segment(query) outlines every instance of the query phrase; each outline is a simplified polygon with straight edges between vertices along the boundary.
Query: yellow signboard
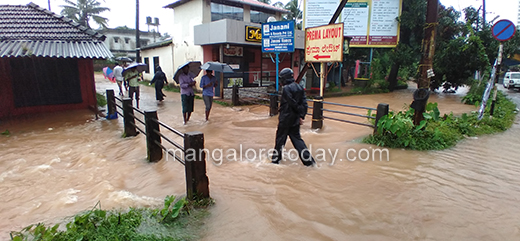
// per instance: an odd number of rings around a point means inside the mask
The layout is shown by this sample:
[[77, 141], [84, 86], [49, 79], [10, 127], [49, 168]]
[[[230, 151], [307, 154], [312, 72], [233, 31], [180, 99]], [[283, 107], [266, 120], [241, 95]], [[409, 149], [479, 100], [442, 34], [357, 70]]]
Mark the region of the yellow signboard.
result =
[[343, 62], [343, 23], [338, 24], [327, 25], [311, 28], [306, 28], [305, 49], [305, 62]]
[[246, 41], [251, 42], [261, 42], [262, 40], [262, 35], [261, 28], [259, 27], [250, 26], [246, 26]]

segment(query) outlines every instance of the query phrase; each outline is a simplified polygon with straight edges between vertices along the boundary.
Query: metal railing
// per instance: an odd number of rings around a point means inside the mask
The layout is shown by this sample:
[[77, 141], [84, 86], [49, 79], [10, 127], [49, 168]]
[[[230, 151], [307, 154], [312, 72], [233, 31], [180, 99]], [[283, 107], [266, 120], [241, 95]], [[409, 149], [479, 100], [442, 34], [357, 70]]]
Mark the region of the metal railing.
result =
[[[307, 99], [308, 102], [312, 102], [314, 105], [307, 107], [313, 111], [306, 114], [312, 116], [312, 123], [311, 127], [314, 129], [321, 129], [323, 126], [323, 119], [327, 119], [341, 122], [374, 128], [376, 130], [377, 123], [381, 117], [388, 114], [388, 104], [379, 104], [377, 108], [368, 107], [345, 104], [324, 101], [319, 97], [315, 99]], [[240, 88], [237, 86], [233, 86], [232, 99], [232, 104], [236, 106], [243, 102], [251, 103], [270, 107], [270, 115], [273, 116], [278, 114], [278, 108], [280, 100], [280, 95], [277, 93], [271, 93], [258, 91], [245, 88]], [[330, 107], [324, 108], [324, 105], [346, 108], [362, 109], [364, 110], [376, 112], [376, 116], [359, 114], [340, 110], [335, 110]], [[350, 120], [329, 116], [324, 116], [324, 112], [348, 116], [375, 120], [374, 124], [370, 124], [365, 122]], [[252, 93], [270, 97], [268, 99], [257, 96], [247, 96], [247, 98], [242, 98], [240, 94], [242, 92]], [[265, 102], [263, 103], [257, 101], [259, 100]], [[269, 101], [269, 104], [264, 103]]]
[[[160, 161], [163, 157], [163, 151], [185, 166], [187, 193], [188, 199], [205, 198], [209, 197], [209, 181], [206, 172], [206, 162], [204, 152], [204, 135], [200, 132], [195, 132], [183, 133], [158, 120], [157, 111], [143, 111], [133, 107], [131, 98], [119, 98], [115, 96], [113, 90], [106, 90], [108, 112], [107, 119], [118, 119], [118, 114], [124, 117], [124, 137], [136, 136], [140, 133], [146, 134], [147, 156], [148, 161], [153, 162]], [[167, 131], [184, 140], [184, 144], [182, 145], [176, 142], [160, 131], [161, 126]], [[176, 155], [176, 152], [166, 147], [162, 142], [163, 140], [182, 152], [183, 156]], [[196, 155], [190, 155], [191, 159], [187, 159], [186, 152], [196, 152]], [[141, 114], [144, 120], [136, 117], [134, 113]], [[144, 126], [144, 131], [140, 126], [136, 124], [135, 120]]]

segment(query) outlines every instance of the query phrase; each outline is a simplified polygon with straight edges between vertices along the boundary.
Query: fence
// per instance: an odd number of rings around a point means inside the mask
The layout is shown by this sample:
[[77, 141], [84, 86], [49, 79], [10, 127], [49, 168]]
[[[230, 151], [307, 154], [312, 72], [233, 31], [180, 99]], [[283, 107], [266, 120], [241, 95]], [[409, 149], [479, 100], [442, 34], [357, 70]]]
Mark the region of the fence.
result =
[[[206, 172], [206, 158], [204, 150], [204, 134], [200, 132], [195, 132], [183, 133], [173, 128], [158, 120], [158, 116], [156, 111], [142, 111], [133, 107], [131, 98], [121, 98], [116, 97], [113, 90], [107, 89], [106, 91], [108, 112], [107, 119], [116, 119], [118, 114], [123, 117], [124, 129], [123, 137], [137, 136], [140, 132], [146, 135], [147, 156], [148, 161], [153, 162], [160, 161], [163, 157], [163, 151], [185, 166], [186, 188], [187, 196], [190, 200], [209, 197], [209, 181]], [[184, 140], [184, 145], [179, 144], [166, 136], [159, 130], [161, 126], [167, 131]], [[161, 141], [163, 140], [182, 152], [184, 156], [178, 156], [174, 150], [166, 148]], [[136, 117], [135, 113], [140, 114], [144, 121]], [[136, 120], [144, 126], [144, 130], [140, 126], [136, 124]], [[116, 102], [117, 99], [121, 105]]]
[[[328, 119], [341, 122], [374, 128], [374, 132], [377, 131], [377, 124], [380, 118], [388, 114], [390, 105], [382, 103], [378, 104], [377, 108], [359, 106], [344, 104], [323, 101], [322, 97], [318, 97], [314, 99], [306, 99], [314, 104], [308, 108], [312, 110], [312, 114], [307, 113], [312, 116], [312, 120], [311, 129], [321, 129], [323, 126], [323, 119]], [[259, 92], [250, 90], [236, 86], [234, 86], [233, 89], [232, 101], [233, 105], [239, 105], [241, 101], [244, 102], [251, 102], [255, 104], [265, 105], [270, 107], [270, 115], [273, 116], [278, 114], [278, 106], [280, 97], [278, 93], [273, 93]], [[322, 115], [326, 112], [338, 114], [376, 120], [374, 125], [351, 120], [341, 119]], [[333, 110], [329, 108], [324, 108], [324, 104], [333, 106], [366, 110], [369, 111], [376, 111], [376, 116], [359, 114], [355, 113], [336, 110]], [[253, 101], [241, 98], [240, 95], [241, 92], [255, 93], [260, 95], [259, 97], [255, 96], [248, 96], [248, 98], [253, 100]], [[260, 103], [254, 100], [269, 101], [269, 104]], [[265, 98], [269, 95], [269, 99]]]

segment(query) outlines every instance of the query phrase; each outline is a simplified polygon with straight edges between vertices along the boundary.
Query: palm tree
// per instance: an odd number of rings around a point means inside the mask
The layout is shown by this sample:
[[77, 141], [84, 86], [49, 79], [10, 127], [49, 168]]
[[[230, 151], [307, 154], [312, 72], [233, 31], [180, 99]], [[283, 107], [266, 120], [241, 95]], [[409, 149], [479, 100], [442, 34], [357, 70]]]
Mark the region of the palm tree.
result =
[[291, 0], [286, 4], [284, 8], [290, 12], [287, 17], [287, 19], [292, 20], [294, 20], [298, 23], [302, 18], [302, 13], [298, 5], [298, 0]]
[[65, 0], [63, 1], [69, 5], [61, 5], [62, 9], [61, 14], [82, 25], [90, 28], [89, 22], [92, 18], [92, 20], [103, 28], [107, 28], [108, 19], [99, 15], [101, 13], [106, 11], [110, 11], [110, 9], [105, 7], [100, 7], [101, 3], [96, 0], [76, 0], [76, 4], [70, 0]]

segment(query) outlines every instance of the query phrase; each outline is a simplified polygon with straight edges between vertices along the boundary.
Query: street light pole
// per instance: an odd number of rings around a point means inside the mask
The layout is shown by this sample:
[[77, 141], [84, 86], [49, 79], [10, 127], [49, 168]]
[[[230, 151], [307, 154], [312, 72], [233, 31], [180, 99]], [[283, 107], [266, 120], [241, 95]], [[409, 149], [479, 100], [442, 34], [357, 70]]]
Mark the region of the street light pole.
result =
[[139, 0], [136, 0], [136, 62], [140, 63], [141, 62], [140, 57], [140, 38], [139, 21]]
[[483, 15], [482, 13], [483, 21], [483, 26], [485, 27], [487, 23], [486, 20], [486, 5], [485, 0], [483, 0], [483, 6], [482, 4], [483, 10]]

